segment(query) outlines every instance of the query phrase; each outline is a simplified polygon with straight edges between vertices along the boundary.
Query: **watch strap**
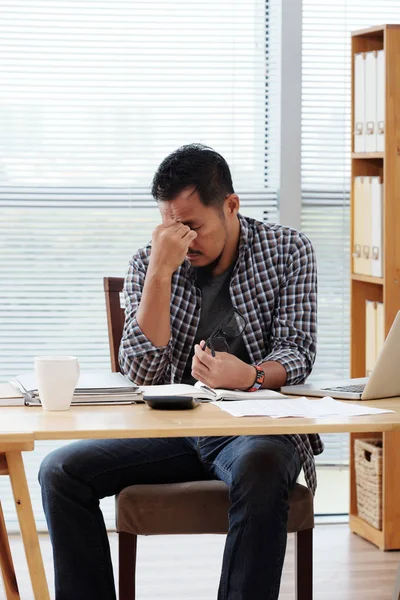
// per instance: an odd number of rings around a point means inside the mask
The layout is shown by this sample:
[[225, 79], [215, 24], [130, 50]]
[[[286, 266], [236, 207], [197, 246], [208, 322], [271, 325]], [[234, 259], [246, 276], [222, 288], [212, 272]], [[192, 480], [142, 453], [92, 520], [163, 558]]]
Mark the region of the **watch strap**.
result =
[[253, 384], [247, 391], [248, 392], [253, 392], [259, 390], [262, 386], [264, 382], [265, 378], [265, 373], [259, 366], [255, 365], [252, 366], [256, 369], [256, 376], [255, 380]]

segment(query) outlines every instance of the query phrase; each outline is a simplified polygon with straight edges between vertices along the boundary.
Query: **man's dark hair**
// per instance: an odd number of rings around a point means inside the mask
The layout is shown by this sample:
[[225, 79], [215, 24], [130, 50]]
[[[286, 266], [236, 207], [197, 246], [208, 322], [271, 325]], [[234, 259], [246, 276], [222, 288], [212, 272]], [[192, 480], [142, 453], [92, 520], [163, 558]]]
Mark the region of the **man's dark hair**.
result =
[[198, 193], [201, 201], [205, 206], [222, 206], [227, 195], [234, 193], [230, 169], [224, 158], [210, 147], [198, 143], [181, 146], [163, 160], [154, 176], [152, 186], [152, 196], [159, 201], [170, 201], [186, 188], [193, 186]]

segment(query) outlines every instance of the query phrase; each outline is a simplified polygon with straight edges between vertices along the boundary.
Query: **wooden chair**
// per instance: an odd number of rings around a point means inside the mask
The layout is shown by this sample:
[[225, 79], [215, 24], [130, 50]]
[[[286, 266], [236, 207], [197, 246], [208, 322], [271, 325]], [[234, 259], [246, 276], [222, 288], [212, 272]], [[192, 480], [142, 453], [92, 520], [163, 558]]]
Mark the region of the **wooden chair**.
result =
[[[174, 484], [146, 485], [133, 485], [123, 489], [116, 498], [116, 528], [119, 535], [119, 600], [134, 600], [137, 539], [137, 535], [167, 535], [172, 534], [227, 533], [229, 501], [228, 488], [223, 481], [200, 481]], [[313, 530], [314, 524], [313, 497], [309, 489], [297, 483], [290, 497], [288, 533], [295, 533], [296, 600], [313, 600]], [[104, 278], [104, 287], [106, 302], [111, 364], [113, 372], [119, 371], [118, 353], [125, 317], [120, 297], [124, 282], [123, 278]]]

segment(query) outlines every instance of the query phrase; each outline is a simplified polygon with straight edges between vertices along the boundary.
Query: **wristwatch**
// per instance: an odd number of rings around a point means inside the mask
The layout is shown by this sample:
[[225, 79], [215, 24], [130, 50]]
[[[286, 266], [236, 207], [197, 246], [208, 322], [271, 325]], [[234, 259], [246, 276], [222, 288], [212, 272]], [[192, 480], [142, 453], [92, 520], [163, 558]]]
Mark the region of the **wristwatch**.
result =
[[256, 369], [256, 378], [251, 388], [248, 389], [247, 392], [252, 392], [256, 391], [261, 388], [263, 383], [264, 383], [265, 377], [265, 373], [259, 366], [255, 365], [252, 366]]

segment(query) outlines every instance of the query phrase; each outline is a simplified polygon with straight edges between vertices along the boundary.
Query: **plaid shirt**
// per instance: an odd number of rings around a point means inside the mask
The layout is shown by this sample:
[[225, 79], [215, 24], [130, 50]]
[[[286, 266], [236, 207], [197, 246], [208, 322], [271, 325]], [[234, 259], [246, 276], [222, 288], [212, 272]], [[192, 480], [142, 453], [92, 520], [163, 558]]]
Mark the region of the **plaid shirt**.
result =
[[[242, 335], [252, 364], [260, 364], [267, 361], [276, 361], [283, 365], [287, 373], [287, 385], [303, 382], [312, 370], [316, 352], [316, 320], [317, 284], [315, 256], [310, 242], [304, 234], [283, 226], [266, 224], [239, 215], [241, 229], [238, 258], [233, 270], [230, 285], [230, 293], [233, 306], [237, 307], [247, 321], [246, 329]], [[130, 262], [125, 282], [125, 323], [119, 354], [120, 370], [139, 385], [145, 385], [180, 382], [193, 344], [200, 318], [201, 304], [201, 294], [196, 285], [194, 270], [187, 259], [174, 273], [172, 279], [171, 310], [171, 337], [167, 346], [155, 347], [141, 330], [135, 318], [141, 299], [151, 248], [150, 244], [137, 252]], [[314, 456], [323, 452], [323, 445], [318, 435], [288, 435], [296, 446], [300, 456], [308, 486], [315, 493], [316, 479]]]

